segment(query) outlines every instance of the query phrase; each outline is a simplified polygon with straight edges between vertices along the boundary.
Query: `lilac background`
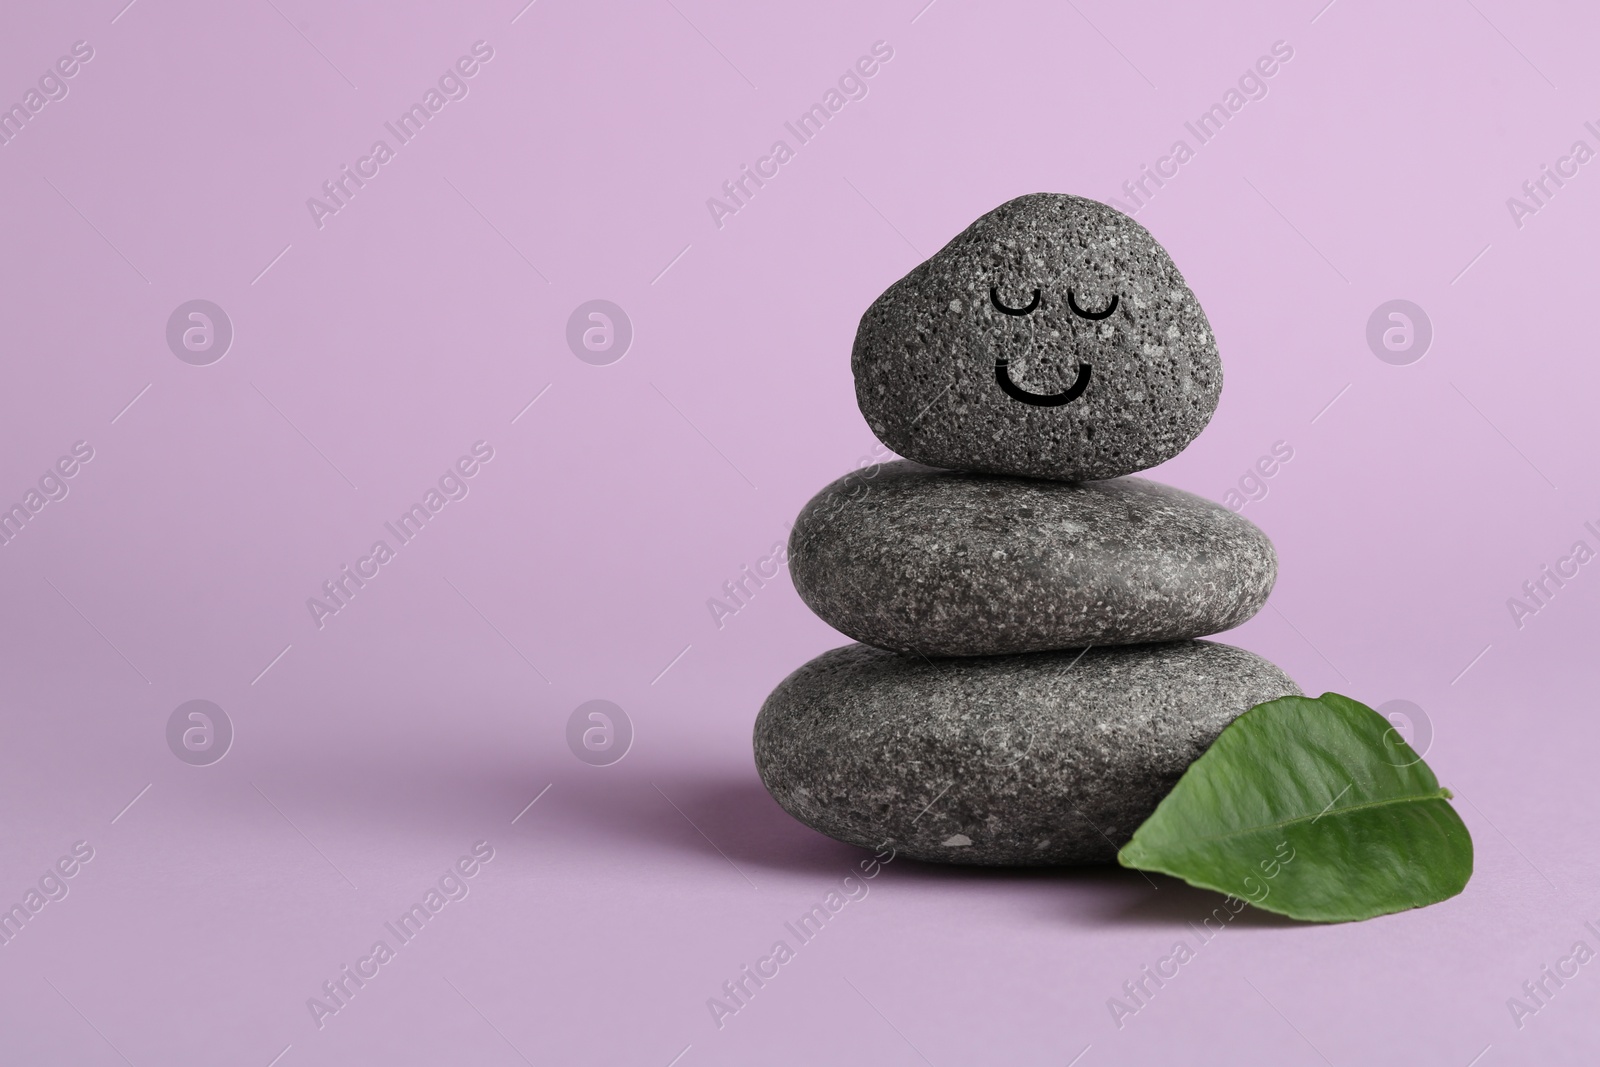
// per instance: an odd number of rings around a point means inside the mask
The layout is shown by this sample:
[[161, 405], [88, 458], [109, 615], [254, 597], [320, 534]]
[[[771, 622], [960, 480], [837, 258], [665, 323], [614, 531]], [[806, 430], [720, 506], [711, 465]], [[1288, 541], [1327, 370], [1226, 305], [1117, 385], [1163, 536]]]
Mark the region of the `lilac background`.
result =
[[[1519, 1031], [1505, 1003], [1598, 920], [1594, 566], [1518, 629], [1505, 601], [1600, 519], [1594, 484], [1593, 257], [1600, 179], [1589, 165], [1519, 229], [1505, 201], [1600, 119], [1592, 13], [1502, 1], [1222, 5], [963, 3], [744, 5], [718, 0], [423, 4], [97, 0], [6, 11], [0, 22], [0, 101], [13, 101], [79, 39], [95, 56], [0, 154], [5, 359], [0, 386], [0, 497], [8, 506], [80, 438], [96, 456], [1, 554], [0, 900], [14, 902], [78, 839], [96, 855], [0, 954], [0, 1060], [8, 1064], [881, 1063], [1082, 1063], [1568, 1063], [1599, 1037], [1600, 965], [1586, 967]], [[1295, 453], [1246, 511], [1278, 544], [1283, 573], [1268, 610], [1227, 638], [1281, 663], [1307, 689], [1419, 703], [1435, 735], [1428, 755], [1475, 836], [1478, 872], [1463, 896], [1432, 909], [1353, 925], [1304, 928], [1247, 912], [1119, 1031], [1105, 1004], [1215, 906], [1216, 897], [1126, 871], [1002, 873], [892, 864], [720, 1031], [705, 1004], [863, 857], [790, 821], [759, 788], [748, 741], [759, 701], [792, 668], [840, 641], [779, 579], [718, 630], [705, 603], [780, 538], [805, 499], [875, 446], [854, 405], [847, 350], [865, 304], [985, 209], [1037, 189], [1111, 198], [1279, 39], [1294, 58], [1137, 216], [1167, 245], [1206, 306], [1223, 348], [1228, 384], [1210, 429], [1155, 476], [1218, 500], [1278, 440]], [[496, 456], [429, 528], [320, 631], [304, 604], [480, 438]], [[478, 839], [496, 851], [471, 886], [319, 1031], [305, 1003]], [[480, 38], [495, 57], [344, 209], [317, 229], [305, 203]], [[894, 58], [721, 230], [704, 203], [880, 39]], [[567, 715], [593, 697], [623, 706], [638, 734], [621, 763], [590, 768], [566, 748]], [[194, 697], [221, 704], [238, 734], [221, 763], [192, 768], [166, 748], [167, 716]], [[620, 363], [588, 366], [563, 341], [568, 313], [593, 297], [625, 307], [637, 336]], [[165, 346], [167, 315], [194, 297], [222, 305], [237, 337], [220, 363], [190, 367]], [[1436, 337], [1420, 363], [1391, 367], [1366, 348], [1367, 315], [1393, 297], [1425, 307]]]

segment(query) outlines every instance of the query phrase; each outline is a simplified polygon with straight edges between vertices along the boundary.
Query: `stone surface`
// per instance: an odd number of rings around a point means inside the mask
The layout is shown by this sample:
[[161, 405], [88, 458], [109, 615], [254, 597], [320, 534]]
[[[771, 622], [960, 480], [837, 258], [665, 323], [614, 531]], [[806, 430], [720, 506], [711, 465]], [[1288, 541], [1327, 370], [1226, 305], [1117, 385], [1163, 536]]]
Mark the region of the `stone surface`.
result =
[[[1139, 223], [1103, 203], [1063, 194], [1038, 193], [1016, 198], [986, 214], [875, 300], [860, 321], [852, 356], [858, 404], [882, 443], [904, 457], [938, 467], [1076, 481], [1111, 478], [1148, 468], [1176, 455], [1205, 427], [1217, 404], [1222, 382], [1221, 364], [1206, 315], [1165, 250]], [[1028, 314], [1005, 314], [994, 301], [1017, 311], [1028, 307], [1036, 290], [1039, 302]], [[1002, 377], [1026, 400], [1009, 394]]]
[[922, 660], [855, 644], [828, 651], [789, 675], [767, 699], [755, 724], [756, 765], [767, 789], [792, 816], [830, 837], [866, 848], [891, 840], [902, 855], [927, 861], [987, 865], [1044, 865], [1112, 862], [1119, 848], [1228, 723], [1255, 704], [1300, 691], [1280, 669], [1247, 651], [1199, 641], [1002, 657]]
[[894, 650], [934, 655], [990, 655], [1100, 645], [1180, 640], [1217, 633], [1244, 623], [1262, 607], [1276, 579], [1276, 555], [1269, 538], [1248, 520], [1201, 497], [1139, 477], [1079, 484], [937, 470], [902, 461], [854, 472], [824, 489], [803, 509], [790, 536], [789, 565], [795, 588], [821, 619], [858, 641]]

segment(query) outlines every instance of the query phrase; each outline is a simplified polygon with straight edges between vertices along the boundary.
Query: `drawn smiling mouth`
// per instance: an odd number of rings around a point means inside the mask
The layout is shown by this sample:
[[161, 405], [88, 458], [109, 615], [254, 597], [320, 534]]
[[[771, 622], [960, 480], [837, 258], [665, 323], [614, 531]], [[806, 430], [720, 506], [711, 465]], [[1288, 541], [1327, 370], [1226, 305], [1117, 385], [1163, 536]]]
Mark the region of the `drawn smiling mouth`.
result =
[[1085, 392], [1090, 382], [1092, 368], [1086, 363], [1079, 363], [1076, 380], [1064, 391], [1051, 394], [1042, 394], [1029, 391], [1016, 384], [1011, 377], [1007, 359], [998, 359], [995, 366], [997, 383], [1005, 394], [1020, 402], [1041, 407], [1052, 407], [1064, 405], [1075, 400]]

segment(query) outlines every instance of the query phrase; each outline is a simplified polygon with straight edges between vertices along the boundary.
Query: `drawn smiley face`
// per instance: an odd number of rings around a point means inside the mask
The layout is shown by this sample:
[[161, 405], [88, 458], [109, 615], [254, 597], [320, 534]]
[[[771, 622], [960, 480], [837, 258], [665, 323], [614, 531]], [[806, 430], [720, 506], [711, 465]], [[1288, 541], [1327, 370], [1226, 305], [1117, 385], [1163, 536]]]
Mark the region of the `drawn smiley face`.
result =
[[[1003, 352], [996, 360], [995, 369], [997, 385], [1006, 395], [1019, 402], [1041, 407], [1056, 407], [1070, 403], [1082, 396], [1089, 386], [1092, 374], [1092, 365], [1086, 362], [1079, 362], [1075, 379], [1062, 391], [1051, 393], [1041, 393], [1028, 390], [1015, 382], [1010, 372], [1010, 357]], [[1105, 307], [1094, 311], [1085, 310], [1077, 304], [1075, 291], [1069, 288], [1066, 295], [1066, 302], [1071, 314], [1094, 323], [1110, 317], [1117, 309], [1121, 298], [1114, 293]], [[1031, 299], [1025, 307], [1012, 308], [1002, 301], [997, 286], [991, 286], [989, 293], [992, 306], [1003, 315], [1018, 317], [1029, 316], [1041, 307], [1042, 289], [1033, 288]]]
[[1113, 207], [1069, 194], [1041, 193], [1015, 198], [986, 213], [876, 298], [862, 316], [850, 357], [858, 404], [869, 426], [884, 444], [902, 457], [934, 467], [1070, 481], [1102, 480], [1145, 469], [1174, 456], [1203, 429], [1215, 408], [1223, 380], [1220, 358], [1205, 313], [1168, 253], [1142, 225]]

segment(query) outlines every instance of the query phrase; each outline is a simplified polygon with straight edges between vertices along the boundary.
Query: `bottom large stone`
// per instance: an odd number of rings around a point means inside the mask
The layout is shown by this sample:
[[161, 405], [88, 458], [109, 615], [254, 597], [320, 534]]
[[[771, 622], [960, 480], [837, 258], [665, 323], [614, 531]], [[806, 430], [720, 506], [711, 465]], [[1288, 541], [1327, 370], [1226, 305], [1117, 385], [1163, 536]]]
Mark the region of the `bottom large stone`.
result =
[[927, 660], [854, 644], [826, 652], [789, 675], [765, 701], [754, 727], [755, 758], [762, 782], [782, 807], [800, 821], [835, 839], [870, 849], [890, 841], [900, 854], [925, 861], [985, 865], [1064, 865], [1108, 862], [1227, 724], [1255, 704], [1301, 691], [1272, 663], [1243, 650], [1205, 640], [992, 657]]

